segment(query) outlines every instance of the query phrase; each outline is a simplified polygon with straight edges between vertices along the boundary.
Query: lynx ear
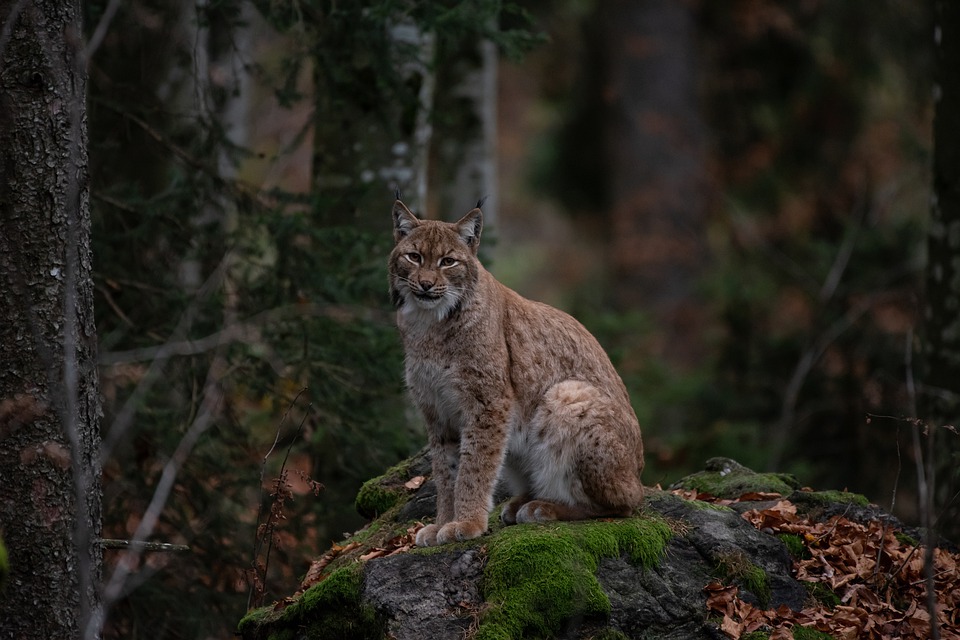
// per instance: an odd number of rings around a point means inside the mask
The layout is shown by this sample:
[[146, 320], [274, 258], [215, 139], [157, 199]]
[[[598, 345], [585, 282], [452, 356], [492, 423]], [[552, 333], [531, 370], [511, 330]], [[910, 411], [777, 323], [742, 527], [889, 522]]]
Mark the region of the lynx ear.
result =
[[392, 215], [394, 223], [394, 234], [395, 242], [399, 242], [404, 237], [410, 234], [414, 229], [420, 225], [420, 221], [398, 198], [394, 204]]
[[482, 213], [479, 208], [475, 208], [468, 213], [456, 223], [457, 230], [461, 238], [471, 249], [474, 254], [477, 253], [483, 224]]

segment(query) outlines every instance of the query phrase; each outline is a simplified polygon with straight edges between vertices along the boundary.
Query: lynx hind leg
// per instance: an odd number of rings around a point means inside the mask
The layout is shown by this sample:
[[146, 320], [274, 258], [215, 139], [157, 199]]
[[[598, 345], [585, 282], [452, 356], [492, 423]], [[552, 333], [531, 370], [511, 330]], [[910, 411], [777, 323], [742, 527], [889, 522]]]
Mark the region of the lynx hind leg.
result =
[[603, 515], [589, 508], [577, 506], [569, 506], [564, 504], [542, 500], [531, 500], [523, 504], [517, 511], [515, 519], [517, 523], [526, 523], [577, 520], [586, 519]]
[[580, 477], [584, 491], [592, 502], [598, 516], [623, 517], [629, 516], [643, 501], [644, 491], [639, 477], [642, 466], [642, 450], [631, 442], [623, 442], [608, 436], [599, 437], [600, 444], [582, 448], [580, 455]]
[[525, 494], [512, 497], [505, 503], [501, 511], [500, 516], [501, 522], [508, 525], [518, 523], [517, 515], [521, 508], [531, 499], [529, 495]]
[[642, 447], [639, 429], [631, 408], [618, 398], [613, 397], [590, 384], [580, 381], [564, 381], [551, 388], [545, 396], [542, 418], [549, 421], [544, 423], [558, 440], [554, 448], [558, 466], [565, 469], [570, 487], [569, 496], [556, 495], [557, 491], [547, 491], [536, 497], [545, 499], [525, 506], [526, 511], [521, 515], [518, 511], [517, 522], [529, 517], [530, 521], [583, 519], [597, 517], [621, 517], [630, 515], [643, 500], [643, 489], [638, 476], [642, 467]]

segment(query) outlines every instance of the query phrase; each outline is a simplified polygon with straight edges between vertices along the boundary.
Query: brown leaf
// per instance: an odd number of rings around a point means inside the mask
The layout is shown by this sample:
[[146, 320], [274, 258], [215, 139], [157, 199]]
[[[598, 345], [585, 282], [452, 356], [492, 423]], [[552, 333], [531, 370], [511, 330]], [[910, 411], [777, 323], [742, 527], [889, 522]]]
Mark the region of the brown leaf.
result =
[[410, 490], [415, 490], [421, 487], [425, 480], [425, 476], [419, 475], [421, 476], [416, 476], [407, 481], [404, 485], [404, 487]]
[[379, 548], [375, 548], [368, 552], [358, 557], [362, 561], [366, 561], [375, 558], [383, 556], [386, 552], [386, 550], [378, 547]]
[[774, 492], [748, 492], [741, 495], [738, 499], [738, 501], [765, 501], [775, 499], [782, 498], [782, 494]]

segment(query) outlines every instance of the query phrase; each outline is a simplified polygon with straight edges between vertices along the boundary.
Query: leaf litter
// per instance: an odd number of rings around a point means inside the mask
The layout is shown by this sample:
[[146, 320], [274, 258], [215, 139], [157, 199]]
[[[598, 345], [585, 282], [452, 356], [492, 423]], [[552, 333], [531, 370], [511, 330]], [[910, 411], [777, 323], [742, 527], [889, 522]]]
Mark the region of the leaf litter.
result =
[[[776, 609], [767, 610], [740, 599], [738, 586], [713, 582], [705, 587], [708, 610], [721, 618], [720, 629], [727, 637], [735, 639], [755, 631], [769, 632], [771, 640], [793, 639], [793, 628], [798, 626], [810, 628], [841, 640], [924, 640], [931, 637], [931, 617], [928, 611], [923, 547], [897, 536], [893, 528], [874, 519], [864, 524], [839, 515], [820, 522], [799, 515], [796, 505], [778, 494], [746, 494], [737, 500], [723, 500], [695, 491], [677, 489], [676, 494], [684, 498], [728, 505], [737, 502], [777, 500], [773, 505], [746, 511], [741, 516], [758, 529], [774, 534], [790, 534], [802, 541], [806, 553], [793, 561], [795, 579], [807, 585], [812, 595], [802, 610], [796, 612], [783, 605]], [[933, 554], [937, 622], [942, 640], [960, 640], [960, 555], [935, 547]]]

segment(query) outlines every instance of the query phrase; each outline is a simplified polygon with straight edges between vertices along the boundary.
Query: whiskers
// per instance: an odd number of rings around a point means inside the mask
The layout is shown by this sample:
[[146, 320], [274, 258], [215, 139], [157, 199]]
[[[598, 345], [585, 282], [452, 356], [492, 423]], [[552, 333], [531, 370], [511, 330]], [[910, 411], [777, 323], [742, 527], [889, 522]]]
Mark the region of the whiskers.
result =
[[394, 298], [403, 303], [398, 305], [404, 315], [414, 314], [430, 321], [440, 322], [449, 317], [451, 313], [461, 306], [465, 291], [463, 287], [449, 283], [438, 285], [425, 292], [416, 282], [409, 278], [393, 273], [394, 281], [392, 292]]

